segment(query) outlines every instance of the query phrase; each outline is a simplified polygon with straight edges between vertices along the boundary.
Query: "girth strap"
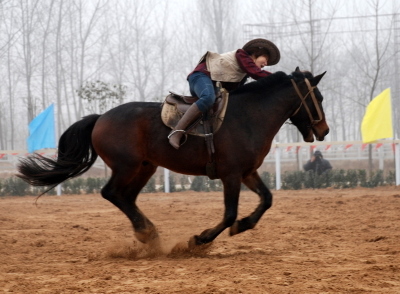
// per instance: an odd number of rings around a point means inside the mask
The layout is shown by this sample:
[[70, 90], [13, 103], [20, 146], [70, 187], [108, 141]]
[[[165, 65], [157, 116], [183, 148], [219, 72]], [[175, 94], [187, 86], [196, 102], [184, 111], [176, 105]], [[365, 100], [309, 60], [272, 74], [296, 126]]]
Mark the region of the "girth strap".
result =
[[209, 157], [209, 160], [206, 165], [206, 172], [207, 176], [211, 179], [215, 179], [218, 178], [217, 171], [216, 171], [215, 150], [213, 138], [213, 134], [212, 127], [210, 123], [209, 119], [205, 119], [204, 121], [203, 119], [203, 124], [205, 136], [205, 144], [206, 144]]

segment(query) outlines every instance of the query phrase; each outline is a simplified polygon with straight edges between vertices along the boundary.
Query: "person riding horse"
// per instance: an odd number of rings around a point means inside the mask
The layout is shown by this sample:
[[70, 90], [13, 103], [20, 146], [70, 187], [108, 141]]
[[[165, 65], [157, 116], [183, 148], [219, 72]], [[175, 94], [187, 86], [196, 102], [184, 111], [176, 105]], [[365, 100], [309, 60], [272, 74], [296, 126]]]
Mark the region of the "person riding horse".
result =
[[260, 78], [271, 75], [272, 73], [261, 69], [264, 67], [277, 64], [280, 59], [280, 52], [276, 45], [269, 40], [258, 38], [248, 42], [240, 49], [222, 54], [214, 53], [209, 51], [202, 57], [194, 70], [189, 74], [187, 79], [189, 83], [190, 91], [191, 95], [199, 98], [185, 113], [176, 126], [168, 136], [169, 142], [174, 148], [179, 149], [181, 139], [187, 127], [201, 115], [206, 113], [211, 107], [215, 101], [216, 97], [216, 81], [221, 82], [223, 87], [229, 91], [233, 90], [245, 83], [248, 77], [258, 80]]
[[[204, 139], [196, 135], [186, 142], [188, 148], [173, 149], [166, 139], [171, 128], [163, 124], [161, 117], [162, 108], [160, 102], [130, 102], [118, 106], [101, 115], [91, 114], [74, 123], [60, 136], [56, 157], [47, 157], [37, 153], [30, 154], [25, 158], [20, 159], [17, 176], [33, 186], [47, 186], [45, 193], [68, 179], [79, 176], [89, 170], [100, 156], [111, 171], [111, 176], [101, 190], [101, 195], [121, 210], [131, 222], [137, 241], [153, 245], [161, 241], [155, 225], [138, 207], [137, 199], [146, 184], [156, 172], [159, 166], [181, 174], [194, 175], [208, 175], [207, 166], [209, 162], [208, 146], [201, 143]], [[224, 211], [221, 220], [215, 225], [197, 234], [191, 236], [187, 244], [189, 249], [211, 242], [229, 227], [229, 235], [233, 236], [254, 228], [273, 203], [273, 194], [263, 182], [258, 170], [272, 147], [273, 140], [283, 124], [288, 120], [297, 127], [305, 142], [322, 141], [329, 132], [329, 128], [322, 105], [323, 97], [317, 86], [325, 73], [315, 76], [310, 72], [297, 69], [289, 75], [280, 71], [242, 86], [230, 93], [228, 110], [224, 117], [224, 121], [214, 139], [214, 146], [218, 154], [218, 161], [215, 165], [215, 174], [223, 184]], [[242, 184], [258, 195], [260, 199], [255, 209], [245, 217], [238, 217], [238, 207]], [[176, 217], [172, 211], [170, 217]]]

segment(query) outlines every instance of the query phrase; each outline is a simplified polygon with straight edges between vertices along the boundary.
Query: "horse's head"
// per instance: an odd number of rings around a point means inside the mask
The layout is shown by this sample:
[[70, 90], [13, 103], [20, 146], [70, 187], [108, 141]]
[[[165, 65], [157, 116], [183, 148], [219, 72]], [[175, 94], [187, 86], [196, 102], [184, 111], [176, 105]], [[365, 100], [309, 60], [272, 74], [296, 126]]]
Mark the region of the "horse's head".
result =
[[325, 120], [325, 116], [322, 105], [323, 97], [317, 87], [317, 85], [326, 72], [315, 77], [314, 78], [310, 72], [303, 72], [297, 67], [295, 72], [291, 73], [293, 77], [292, 82], [293, 86], [299, 99], [298, 107], [290, 118], [291, 122], [297, 127], [306, 142], [314, 142], [314, 136], [319, 141], [323, 141], [325, 137], [329, 132], [329, 128]]

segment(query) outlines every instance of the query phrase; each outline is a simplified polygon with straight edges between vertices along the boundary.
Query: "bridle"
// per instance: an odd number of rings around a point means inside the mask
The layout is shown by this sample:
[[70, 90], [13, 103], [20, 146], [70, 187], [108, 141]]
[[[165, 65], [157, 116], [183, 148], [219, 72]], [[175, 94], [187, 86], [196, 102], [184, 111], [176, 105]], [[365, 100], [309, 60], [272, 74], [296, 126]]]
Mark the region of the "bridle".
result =
[[[317, 86], [312, 86], [307, 78], [305, 78], [305, 81], [309, 90], [305, 96], [302, 95], [297, 85], [294, 80], [295, 79], [291, 79], [291, 81], [301, 101], [301, 104], [293, 114], [292, 116], [296, 115], [302, 106], [303, 104], [309, 116], [311, 122], [311, 126], [313, 126], [319, 123], [323, 118], [322, 112], [315, 95], [314, 90]], [[306, 98], [310, 95], [318, 114], [318, 120], [314, 119], [308, 106], [305, 102]]]

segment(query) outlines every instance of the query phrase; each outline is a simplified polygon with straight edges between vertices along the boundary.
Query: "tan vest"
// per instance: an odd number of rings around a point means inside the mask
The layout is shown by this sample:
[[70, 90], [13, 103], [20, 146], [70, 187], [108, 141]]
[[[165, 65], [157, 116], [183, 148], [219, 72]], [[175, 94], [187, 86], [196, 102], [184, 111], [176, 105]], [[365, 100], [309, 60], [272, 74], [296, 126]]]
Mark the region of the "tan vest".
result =
[[202, 62], [206, 58], [207, 69], [210, 73], [211, 79], [215, 81], [226, 82], [239, 82], [247, 75], [240, 67], [237, 61], [236, 56], [236, 51], [237, 50], [221, 54], [208, 51], [201, 60]]

